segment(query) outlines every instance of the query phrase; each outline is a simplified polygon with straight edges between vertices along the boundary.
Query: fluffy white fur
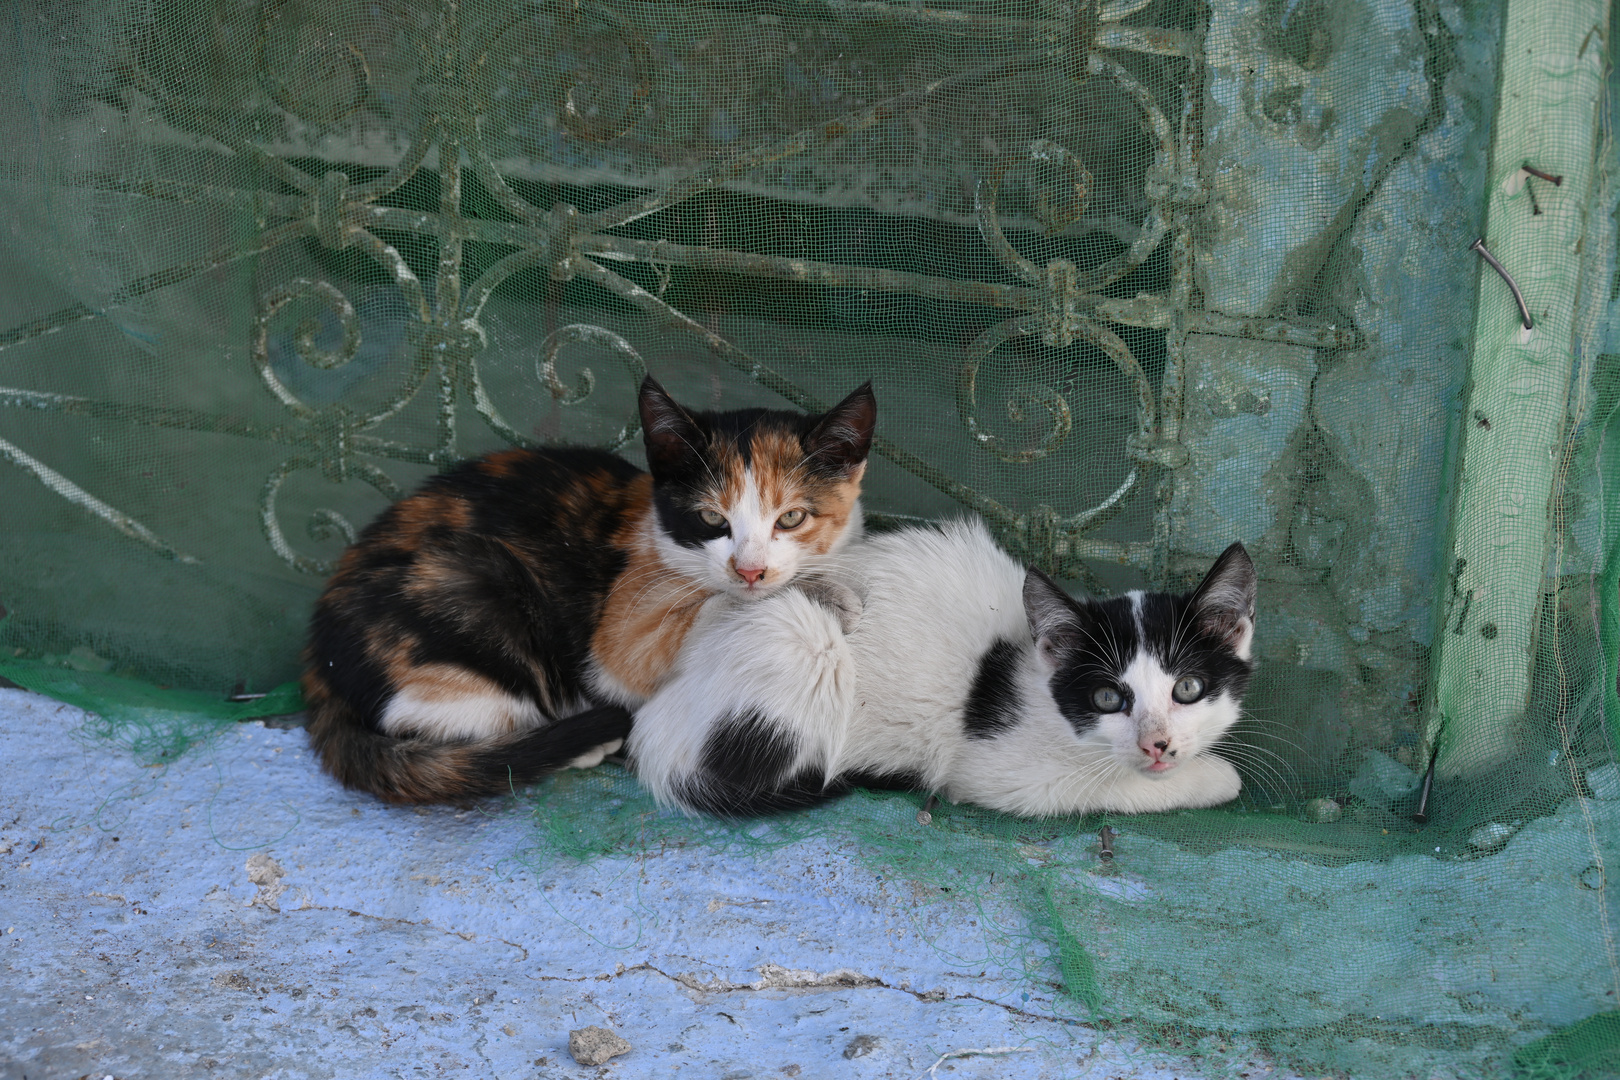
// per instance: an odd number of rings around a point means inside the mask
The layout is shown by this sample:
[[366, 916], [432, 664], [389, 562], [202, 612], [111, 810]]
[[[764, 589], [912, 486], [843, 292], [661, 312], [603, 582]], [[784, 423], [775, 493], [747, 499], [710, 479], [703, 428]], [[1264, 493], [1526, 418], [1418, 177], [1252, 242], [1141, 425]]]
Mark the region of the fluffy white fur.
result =
[[465, 693], [454, 697], [440, 696], [424, 699], [407, 687], [391, 697], [377, 725], [384, 733], [398, 737], [423, 737], [443, 741], [486, 739], [540, 726], [546, 721], [538, 705], [492, 688], [483, 693]]
[[[1182, 706], [1170, 697], [1175, 678], [1143, 651], [1130, 660], [1124, 678], [1135, 696], [1130, 710], [1103, 716], [1082, 734], [1061, 714], [1049, 688], [1053, 649], [1038, 647], [1024, 603], [1025, 570], [995, 544], [981, 523], [899, 531], [863, 540], [847, 548], [838, 573], [864, 604], [857, 625], [845, 636], [833, 611], [791, 588], [749, 604], [713, 605], [688, 637], [673, 677], [638, 711], [627, 751], [650, 793], [666, 804], [683, 805], [682, 790], [696, 776], [709, 732], [725, 717], [755, 713], [768, 718], [797, 747], [794, 767], [811, 766], [833, 780], [841, 773], [907, 774], [946, 798], [1028, 816], [1107, 810], [1141, 812], [1216, 805], [1236, 797], [1242, 784], [1232, 764], [1206, 752], [1238, 718], [1241, 705], [1226, 693]], [[966, 738], [963, 713], [982, 657], [1001, 638], [1019, 643], [1015, 676], [1025, 705], [1015, 724], [991, 738]], [[1166, 738], [1178, 751], [1152, 772], [1151, 739]], [[1241, 625], [1235, 651], [1247, 661], [1253, 613]]]
[[773, 714], [796, 717], [794, 732], [803, 736], [795, 767], [816, 766], [830, 773], [840, 759], [849, 729], [857, 679], [851, 648], [835, 614], [796, 588], [750, 604], [727, 604], [722, 597], [712, 601], [690, 633], [677, 672], [638, 712], [628, 749], [642, 781], [662, 802], [675, 803], [675, 784], [698, 769], [707, 731], [716, 719], [756, 703], [767, 703]]

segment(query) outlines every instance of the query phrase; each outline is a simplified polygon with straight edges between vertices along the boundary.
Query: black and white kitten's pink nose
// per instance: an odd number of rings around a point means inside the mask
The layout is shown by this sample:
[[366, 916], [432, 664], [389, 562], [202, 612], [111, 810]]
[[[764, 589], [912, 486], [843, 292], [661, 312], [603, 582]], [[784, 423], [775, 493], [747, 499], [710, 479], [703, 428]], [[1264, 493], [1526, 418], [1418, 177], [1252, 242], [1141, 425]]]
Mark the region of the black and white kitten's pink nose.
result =
[[1147, 767], [1149, 771], [1158, 772], [1167, 770], [1173, 767], [1175, 763], [1172, 759], [1176, 756], [1177, 750], [1171, 748], [1171, 739], [1161, 734], [1147, 735], [1139, 740], [1139, 749], [1152, 760]]

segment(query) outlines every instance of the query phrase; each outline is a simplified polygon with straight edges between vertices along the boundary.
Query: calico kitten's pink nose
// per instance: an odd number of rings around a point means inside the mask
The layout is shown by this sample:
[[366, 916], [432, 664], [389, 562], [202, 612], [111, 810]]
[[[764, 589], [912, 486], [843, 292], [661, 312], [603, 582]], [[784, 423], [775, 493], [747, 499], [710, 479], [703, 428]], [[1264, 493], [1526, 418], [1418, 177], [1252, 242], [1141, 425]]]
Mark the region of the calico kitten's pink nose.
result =
[[748, 585], [752, 586], [762, 579], [766, 571], [765, 567], [755, 568], [736, 567], [736, 572]]

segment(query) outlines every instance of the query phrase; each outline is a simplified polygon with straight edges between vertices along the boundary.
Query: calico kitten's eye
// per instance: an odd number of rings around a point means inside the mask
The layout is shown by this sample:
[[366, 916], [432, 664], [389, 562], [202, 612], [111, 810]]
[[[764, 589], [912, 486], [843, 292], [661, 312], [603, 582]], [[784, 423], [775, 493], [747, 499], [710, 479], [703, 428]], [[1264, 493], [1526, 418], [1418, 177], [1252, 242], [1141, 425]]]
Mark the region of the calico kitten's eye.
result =
[[806, 512], [801, 509], [794, 509], [783, 514], [776, 520], [776, 527], [785, 530], [789, 530], [795, 528], [805, 520]]
[[1100, 713], [1111, 713], [1119, 711], [1123, 705], [1123, 698], [1120, 692], [1112, 687], [1099, 687], [1092, 692], [1092, 704]]
[[699, 510], [699, 515], [702, 521], [711, 528], [718, 528], [726, 524], [726, 518], [721, 514], [715, 511], [707, 509]]
[[1185, 676], [1177, 681], [1172, 690], [1172, 697], [1176, 702], [1185, 704], [1197, 701], [1204, 694], [1204, 683], [1202, 679], [1196, 676]]

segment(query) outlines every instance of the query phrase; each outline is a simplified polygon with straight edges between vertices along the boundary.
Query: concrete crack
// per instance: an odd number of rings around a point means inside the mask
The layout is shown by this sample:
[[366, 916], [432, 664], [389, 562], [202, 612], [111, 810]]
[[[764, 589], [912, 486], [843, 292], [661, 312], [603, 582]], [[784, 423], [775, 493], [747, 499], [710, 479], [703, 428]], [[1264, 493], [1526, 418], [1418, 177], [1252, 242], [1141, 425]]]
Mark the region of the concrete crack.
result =
[[790, 969], [768, 962], [757, 968], [763, 978], [749, 983], [736, 983], [715, 978], [703, 983], [688, 972], [669, 977], [690, 989], [707, 993], [747, 990], [792, 989], [889, 987], [880, 979], [843, 968], [824, 974], [809, 970]]
[[[302, 911], [309, 910], [333, 912], [342, 911], [353, 917], [359, 917], [379, 922], [390, 923], [408, 927], [425, 928], [450, 936], [455, 936], [465, 941], [475, 941], [478, 935], [467, 932], [456, 931], [434, 925], [429, 920], [413, 921], [405, 918], [376, 916], [352, 909], [318, 905], [309, 902], [306, 894], [305, 902], [295, 910]], [[521, 954], [518, 962], [526, 962], [529, 958], [529, 951], [520, 944], [492, 935], [488, 935], [489, 939], [497, 941], [516, 950]]]
[[908, 994], [922, 1002], [935, 1003], [947, 1000], [972, 1001], [991, 1006], [1025, 1019], [1085, 1027], [1083, 1021], [1051, 1014], [1043, 1014], [971, 993], [948, 996], [943, 988], [921, 990], [891, 984], [880, 978], [844, 968], [825, 973], [802, 969], [791, 969], [768, 961], [756, 968], [762, 978], [745, 984], [715, 977], [705, 981], [688, 972], [670, 974], [647, 961], [631, 966], [619, 964], [613, 972], [569, 977], [540, 974], [532, 977], [539, 981], [580, 982], [613, 980], [621, 976], [642, 971], [651, 972], [695, 992], [710, 994], [772, 990], [856, 989], [884, 989]]

